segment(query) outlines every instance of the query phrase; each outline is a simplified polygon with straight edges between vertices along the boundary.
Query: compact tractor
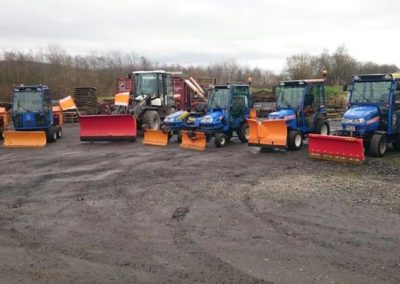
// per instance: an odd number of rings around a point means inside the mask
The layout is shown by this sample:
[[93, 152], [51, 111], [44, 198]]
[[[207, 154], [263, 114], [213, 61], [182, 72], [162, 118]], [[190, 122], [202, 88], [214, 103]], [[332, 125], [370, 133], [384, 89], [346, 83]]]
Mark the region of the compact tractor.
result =
[[[215, 86], [207, 101], [206, 108], [206, 115], [198, 117], [194, 117], [192, 126], [194, 130], [182, 130], [182, 140], [181, 147], [189, 149], [204, 151], [207, 143], [213, 137], [215, 137], [215, 143], [216, 147], [224, 147], [230, 141], [235, 131], [242, 143], [247, 143], [249, 130], [246, 120], [249, 116], [250, 102], [250, 94], [248, 85], [240, 84], [229, 84], [225, 85], [219, 85]], [[187, 129], [191, 127], [190, 121], [186, 121], [185, 125]]]
[[[341, 125], [341, 129], [331, 136], [310, 135], [309, 148], [310, 157], [331, 160], [335, 160], [354, 163], [361, 163], [365, 161], [364, 148], [372, 157], [383, 157], [387, 150], [389, 142], [396, 150], [400, 150], [400, 74], [375, 74], [373, 75], [359, 75], [353, 76], [350, 92], [348, 108], [342, 119]], [[347, 84], [344, 89], [347, 90]]]
[[329, 135], [330, 127], [326, 117], [326, 113], [324, 84], [324, 80], [320, 79], [284, 81], [276, 88], [277, 98], [276, 106], [277, 110], [269, 114], [267, 119], [257, 118], [254, 111], [251, 112], [251, 116], [247, 121], [250, 127], [248, 145], [266, 148], [280, 148], [292, 150], [297, 150], [301, 149], [305, 136], [310, 133], [319, 133], [323, 135]]
[[35, 85], [33, 86], [19, 86], [14, 88], [12, 113], [11, 115], [15, 131], [4, 131], [4, 146], [9, 147], [38, 147], [45, 146], [47, 142], [53, 142], [62, 137], [62, 132], [63, 116], [60, 108], [56, 106], [52, 106], [50, 89], [44, 85]]

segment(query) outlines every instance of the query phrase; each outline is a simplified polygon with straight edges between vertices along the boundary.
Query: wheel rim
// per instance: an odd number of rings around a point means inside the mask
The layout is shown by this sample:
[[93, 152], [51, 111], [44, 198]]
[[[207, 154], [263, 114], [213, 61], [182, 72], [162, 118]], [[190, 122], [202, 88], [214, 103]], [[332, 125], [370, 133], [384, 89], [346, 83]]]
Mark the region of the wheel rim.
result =
[[323, 124], [321, 128], [320, 134], [323, 135], [328, 135], [328, 128], [326, 124]]
[[62, 135], [62, 130], [60, 130], [59, 132], [59, 136], [61, 139]]
[[225, 137], [223, 135], [220, 139], [220, 143], [222, 146], [225, 145], [226, 141]]
[[248, 140], [249, 138], [249, 126], [246, 126], [244, 132], [245, 139]]
[[56, 140], [57, 138], [57, 134], [55, 130], [53, 133], [53, 139]]
[[297, 134], [295, 137], [295, 145], [298, 149], [300, 147], [302, 142], [302, 138], [300, 134]]

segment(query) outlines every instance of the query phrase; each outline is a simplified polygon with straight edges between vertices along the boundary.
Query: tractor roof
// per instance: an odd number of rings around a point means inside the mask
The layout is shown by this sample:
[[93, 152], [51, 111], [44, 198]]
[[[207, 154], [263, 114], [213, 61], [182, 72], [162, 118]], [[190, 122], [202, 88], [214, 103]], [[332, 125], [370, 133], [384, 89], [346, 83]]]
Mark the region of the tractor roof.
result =
[[249, 87], [248, 86], [248, 84], [240, 83], [228, 83], [225, 85], [215, 85], [214, 88], [229, 88], [235, 86]]
[[400, 73], [394, 73], [390, 74], [365, 74], [355, 75], [352, 77], [354, 81], [385, 81], [400, 80]]
[[305, 79], [303, 80], [298, 80], [282, 81], [281, 80], [280, 85], [293, 85], [291, 86], [300, 85], [305, 85], [303, 84], [312, 85], [319, 85], [324, 83], [326, 81], [323, 79]]
[[30, 85], [24, 86], [26, 85], [22, 85], [18, 86], [14, 86], [14, 91], [38, 91], [38, 88], [40, 91], [44, 89], [48, 89], [48, 86], [46, 85]]
[[145, 73], [143, 74], [150, 73], [168, 73], [164, 70], [154, 70], [150, 71], [135, 71], [131, 73], [136, 74], [141, 74]]

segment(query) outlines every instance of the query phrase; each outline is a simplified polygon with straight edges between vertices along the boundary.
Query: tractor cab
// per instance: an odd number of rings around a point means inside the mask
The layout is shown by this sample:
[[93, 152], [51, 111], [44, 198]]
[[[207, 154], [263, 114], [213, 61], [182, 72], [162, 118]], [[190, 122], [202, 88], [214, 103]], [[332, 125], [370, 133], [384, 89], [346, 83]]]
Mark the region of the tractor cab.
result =
[[248, 86], [240, 84], [229, 84], [227, 85], [215, 86], [215, 87], [206, 104], [207, 115], [202, 118], [200, 122], [200, 126], [204, 131], [210, 130], [210, 132], [215, 132], [216, 130], [227, 131], [230, 129], [238, 128], [249, 115], [249, 107], [250, 95]]
[[36, 86], [19, 86], [14, 88], [12, 115], [12, 119], [16, 130], [35, 130], [47, 128], [53, 124], [53, 118], [51, 97], [49, 87], [42, 85], [38, 85]]
[[133, 98], [138, 101], [145, 99], [149, 99], [151, 106], [157, 107], [166, 106], [174, 106], [175, 104], [173, 93], [171, 74], [166, 72], [162, 70], [156, 71], [137, 71], [132, 73], [132, 75], [134, 82]]
[[277, 90], [277, 111], [270, 113], [268, 119], [284, 119], [289, 127], [294, 129], [296, 128], [306, 133], [316, 130], [316, 120], [326, 115], [325, 99], [324, 80], [318, 79], [313, 80], [305, 80], [287, 81], [281, 82]]
[[342, 120], [342, 128], [343, 132], [352, 132], [354, 136], [362, 136], [373, 131], [386, 131], [390, 134], [393, 132], [399, 132], [400, 124], [400, 76], [397, 74], [380, 74], [376, 75], [361, 75], [353, 76], [353, 80], [350, 92], [349, 107]]

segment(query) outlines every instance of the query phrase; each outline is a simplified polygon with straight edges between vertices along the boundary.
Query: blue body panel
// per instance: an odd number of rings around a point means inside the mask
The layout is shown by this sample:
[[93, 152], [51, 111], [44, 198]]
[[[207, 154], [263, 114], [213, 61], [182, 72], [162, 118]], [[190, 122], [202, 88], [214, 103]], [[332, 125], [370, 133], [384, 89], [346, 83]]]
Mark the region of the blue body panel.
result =
[[342, 131], [348, 131], [351, 129], [355, 129], [353, 134], [357, 136], [362, 136], [367, 133], [375, 131], [379, 129], [380, 117], [380, 112], [378, 106], [374, 105], [352, 105], [349, 110], [346, 111], [343, 117], [342, 124]]
[[297, 124], [296, 113], [294, 109], [280, 109], [279, 111], [273, 112], [269, 114], [268, 118], [271, 119], [284, 119], [289, 129], [296, 129], [298, 125]]
[[[51, 106], [51, 100], [48, 87], [44, 85], [37, 85], [33, 86], [23, 86], [14, 88], [14, 92], [13, 103], [15, 103], [15, 94], [27, 91], [38, 93], [40, 94], [40, 106], [41, 110], [33, 112], [25, 111], [19, 112], [12, 110], [12, 117], [14, 125], [15, 130], [20, 131], [33, 131], [46, 130], [54, 125], [54, 118]], [[48, 107], [46, 111], [43, 106], [47, 103]], [[47, 97], [45, 96], [45, 92], [47, 92]]]

